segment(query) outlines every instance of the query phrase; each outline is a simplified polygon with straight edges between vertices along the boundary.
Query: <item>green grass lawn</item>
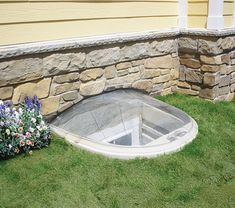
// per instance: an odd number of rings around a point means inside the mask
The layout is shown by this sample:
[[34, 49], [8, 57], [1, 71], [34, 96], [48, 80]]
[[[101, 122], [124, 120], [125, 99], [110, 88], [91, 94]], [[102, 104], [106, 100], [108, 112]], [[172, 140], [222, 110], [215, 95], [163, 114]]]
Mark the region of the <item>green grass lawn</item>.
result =
[[81, 207], [88, 208], [92, 207], [125, 208], [138, 207], [142, 208], [161, 207], [187, 207], [204, 208], [208, 207], [217, 208], [235, 207], [235, 100], [231, 102], [214, 103], [197, 98], [183, 95], [172, 95], [158, 98], [185, 111], [195, 119], [199, 126], [199, 134], [195, 140], [184, 148], [181, 152], [152, 159], [140, 159], [125, 161], [110, 159], [78, 149], [66, 143], [62, 139], [54, 137], [50, 147], [34, 152], [33, 156], [24, 157], [23, 155], [7, 161], [0, 161], [0, 207], [28, 207], [33, 208], [40, 207]]

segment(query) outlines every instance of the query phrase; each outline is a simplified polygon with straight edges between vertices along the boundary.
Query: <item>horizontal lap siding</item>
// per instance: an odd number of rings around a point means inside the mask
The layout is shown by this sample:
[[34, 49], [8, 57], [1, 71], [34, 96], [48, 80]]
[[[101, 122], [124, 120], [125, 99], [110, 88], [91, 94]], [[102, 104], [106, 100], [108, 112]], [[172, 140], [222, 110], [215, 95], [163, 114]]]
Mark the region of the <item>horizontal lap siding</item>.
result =
[[232, 0], [225, 0], [224, 3], [223, 11], [224, 19], [224, 23], [225, 27], [232, 27], [233, 23], [233, 15], [234, 1]]
[[178, 2], [174, 0], [170, 1], [119, 1], [86, 1], [56, 1], [52, 2], [44, 1], [36, 2], [32, 1], [22, 2], [18, 1], [6, 2], [0, 0], [0, 45], [49, 40], [78, 37], [82, 37], [107, 34], [129, 32], [136, 32], [152, 30], [168, 29], [177, 26]]
[[208, 0], [188, 0], [188, 27], [193, 28], [206, 28], [208, 12]]

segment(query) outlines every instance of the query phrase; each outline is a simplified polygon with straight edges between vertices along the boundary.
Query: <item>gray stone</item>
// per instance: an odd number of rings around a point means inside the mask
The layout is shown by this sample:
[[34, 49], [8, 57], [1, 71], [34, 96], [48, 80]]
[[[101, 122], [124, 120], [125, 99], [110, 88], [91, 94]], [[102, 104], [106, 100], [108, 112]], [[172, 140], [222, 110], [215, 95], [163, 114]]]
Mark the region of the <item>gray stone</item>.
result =
[[230, 83], [231, 76], [229, 75], [224, 75], [226, 76], [221, 76], [220, 79], [219, 83], [219, 87], [221, 87], [229, 85]]
[[223, 50], [224, 49], [220, 48], [215, 39], [207, 40], [203, 39], [199, 39], [198, 42], [198, 52], [202, 54], [211, 54], [215, 55], [219, 54], [223, 52]]
[[44, 58], [43, 59], [43, 65], [44, 75], [47, 76], [56, 75], [66, 73], [70, 72], [69, 71], [69, 65], [71, 61], [69, 54], [53, 54], [48, 56]]
[[63, 75], [55, 76], [53, 79], [53, 83], [62, 84], [64, 83], [77, 81], [79, 78], [79, 73], [77, 72], [73, 73], [71, 73]]
[[110, 87], [125, 85], [131, 86], [129, 85], [131, 84], [135, 81], [140, 79], [140, 73], [132, 73], [134, 74], [125, 75], [127, 76], [117, 77], [113, 79], [107, 80], [107, 85], [112, 86]]
[[4, 87], [0, 88], [0, 100], [4, 100], [9, 99], [12, 97], [13, 91], [13, 87], [11, 86], [9, 87]]
[[197, 50], [198, 45], [197, 40], [197, 39], [190, 38], [186, 37], [180, 37], [178, 41], [178, 47], [180, 52], [189, 53], [195, 53]]
[[222, 50], [230, 50], [234, 48], [235, 48], [235, 37], [234, 37], [228, 36], [230, 37], [220, 38], [217, 42], [219, 46]]
[[93, 50], [87, 54], [86, 59], [86, 67], [89, 68], [94, 67], [107, 66], [113, 64], [114, 64], [120, 61], [120, 49], [119, 47], [115, 47], [113, 48], [109, 48], [103, 49]]
[[86, 54], [81, 52], [79, 53], [71, 53], [69, 54], [70, 62], [69, 67], [68, 65], [69, 71], [80, 71], [80, 69], [84, 69], [86, 66]]
[[139, 59], [141, 60], [136, 60], [131, 62], [133, 67], [143, 65], [145, 60], [143, 59]]
[[219, 90], [219, 95], [224, 95], [230, 93], [230, 87], [228, 86], [223, 86], [225, 87], [220, 87]]
[[175, 53], [177, 50], [177, 41], [175, 40], [169, 39], [165, 39], [167, 40], [161, 40], [157, 41], [159, 40], [153, 41], [150, 45], [150, 53], [149, 51], [150, 56], [162, 55], [166, 54]]
[[38, 58], [22, 58], [20, 59], [13, 60], [9, 61], [6, 61], [0, 62], [0, 86], [3, 86], [9, 84], [16, 84], [29, 81], [36, 80], [43, 77], [42, 63], [42, 59]]
[[150, 45], [147, 41], [147, 43], [136, 43], [132, 45], [127, 45], [122, 48], [121, 49], [121, 59], [122, 61], [129, 60], [137, 59], [141, 59], [148, 56], [148, 53]]
[[233, 92], [235, 92], [235, 83], [233, 83], [230, 87], [230, 91]]
[[81, 84], [79, 93], [83, 96], [87, 96], [96, 95], [102, 93], [105, 87], [105, 80], [102, 79], [102, 80], [91, 81], [86, 83], [83, 83]]

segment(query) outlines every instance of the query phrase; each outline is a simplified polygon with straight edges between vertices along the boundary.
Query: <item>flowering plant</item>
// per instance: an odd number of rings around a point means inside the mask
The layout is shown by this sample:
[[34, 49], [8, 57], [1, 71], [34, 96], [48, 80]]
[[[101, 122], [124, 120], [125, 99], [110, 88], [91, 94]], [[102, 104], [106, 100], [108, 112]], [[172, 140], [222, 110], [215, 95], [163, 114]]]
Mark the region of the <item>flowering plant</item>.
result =
[[25, 101], [21, 104], [17, 111], [12, 105], [12, 103], [0, 101], [0, 158], [7, 158], [15, 155], [21, 153], [32, 154], [32, 149], [39, 149], [48, 146], [50, 143], [50, 128], [46, 125], [40, 112], [41, 105], [37, 97], [35, 96], [32, 100], [28, 97], [25, 97]]

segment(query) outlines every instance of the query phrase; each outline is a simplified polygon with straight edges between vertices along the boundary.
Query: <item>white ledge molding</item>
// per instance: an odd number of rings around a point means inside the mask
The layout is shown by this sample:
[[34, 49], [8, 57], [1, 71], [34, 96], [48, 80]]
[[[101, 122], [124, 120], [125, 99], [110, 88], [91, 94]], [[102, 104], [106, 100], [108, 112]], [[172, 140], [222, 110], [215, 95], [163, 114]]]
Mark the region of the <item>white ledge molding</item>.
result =
[[235, 27], [230, 29], [223, 30], [191, 29], [176, 29], [161, 31], [150, 31], [135, 33], [124, 33], [109, 35], [88, 37], [84, 38], [79, 38], [67, 39], [48, 41], [28, 43], [18, 44], [14, 45], [0, 46], [0, 59], [4, 59], [7, 58], [33, 54], [43, 53], [75, 49], [90, 47], [106, 45], [122, 43], [138, 41], [144, 41], [151, 40], [159, 38], [168, 38], [173, 37], [178, 38], [180, 35], [185, 36], [209, 36], [214, 37], [212, 36], [220, 37], [232, 35], [235, 35]]

